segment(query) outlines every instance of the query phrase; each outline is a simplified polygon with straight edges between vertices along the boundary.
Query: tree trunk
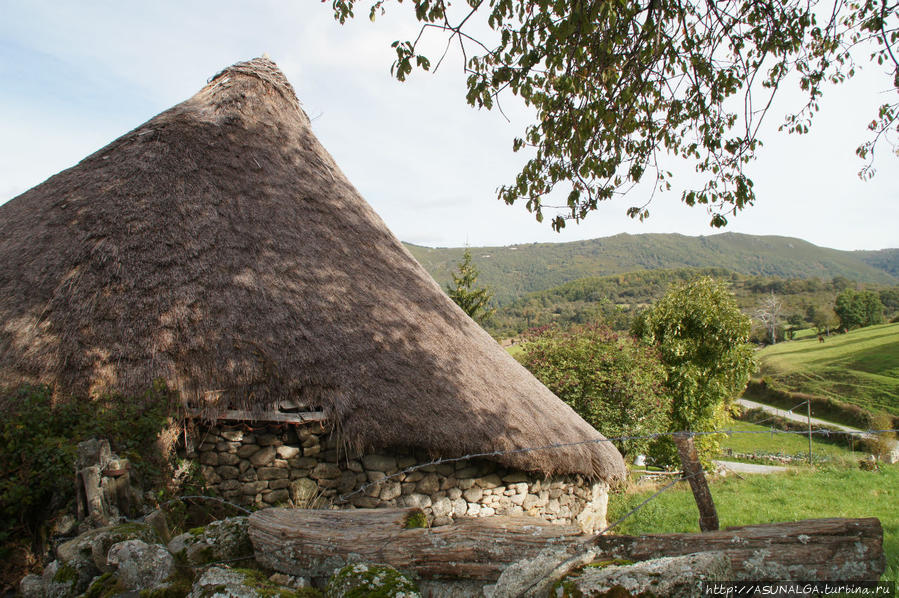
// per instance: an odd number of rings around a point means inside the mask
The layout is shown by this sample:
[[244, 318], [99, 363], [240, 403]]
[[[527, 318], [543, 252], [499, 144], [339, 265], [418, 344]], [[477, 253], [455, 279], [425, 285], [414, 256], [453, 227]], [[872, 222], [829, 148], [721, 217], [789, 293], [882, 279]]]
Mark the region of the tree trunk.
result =
[[827, 519], [740, 527], [707, 533], [640, 536], [584, 536], [573, 526], [554, 525], [531, 517], [494, 517], [457, 520], [454, 524], [443, 527], [406, 529], [405, 524], [417, 509], [324, 510], [272, 509], [258, 511], [249, 517], [249, 532], [259, 564], [281, 572], [309, 577], [325, 577], [347, 562], [350, 554], [356, 560], [390, 565], [428, 579], [465, 579], [492, 583], [509, 564], [534, 557], [548, 546], [569, 547], [569, 555], [577, 543], [586, 550], [599, 548], [598, 559], [619, 558], [634, 561], [709, 551], [722, 551], [731, 559], [736, 580], [838, 580], [849, 581], [878, 579], [884, 568], [881, 525], [877, 519]]
[[684, 434], [674, 434], [673, 439], [677, 447], [684, 474], [688, 480], [700, 514], [699, 523], [700, 530], [704, 532], [719, 530], [719, 522], [717, 513], [714, 503], [692, 436]]

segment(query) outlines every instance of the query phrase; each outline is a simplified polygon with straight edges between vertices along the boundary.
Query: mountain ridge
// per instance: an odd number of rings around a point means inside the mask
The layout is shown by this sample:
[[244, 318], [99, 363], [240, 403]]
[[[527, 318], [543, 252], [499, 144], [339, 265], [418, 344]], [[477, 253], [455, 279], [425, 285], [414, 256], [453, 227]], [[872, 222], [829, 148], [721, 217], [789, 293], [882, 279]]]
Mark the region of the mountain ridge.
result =
[[[727, 232], [713, 235], [693, 237], [676, 233], [619, 234], [607, 237], [562, 243], [537, 243], [500, 246], [471, 247], [473, 262], [481, 273], [478, 283], [492, 288], [498, 305], [503, 305], [525, 294], [550, 288], [581, 278], [613, 275], [642, 270], [721, 267], [746, 275], [829, 279], [840, 276], [860, 282], [895, 284], [899, 281], [899, 249], [845, 251], [819, 246], [798, 238], [772, 235], [764, 236]], [[451, 273], [461, 259], [464, 248], [435, 248], [403, 243], [439, 284], [444, 285], [451, 280]]]

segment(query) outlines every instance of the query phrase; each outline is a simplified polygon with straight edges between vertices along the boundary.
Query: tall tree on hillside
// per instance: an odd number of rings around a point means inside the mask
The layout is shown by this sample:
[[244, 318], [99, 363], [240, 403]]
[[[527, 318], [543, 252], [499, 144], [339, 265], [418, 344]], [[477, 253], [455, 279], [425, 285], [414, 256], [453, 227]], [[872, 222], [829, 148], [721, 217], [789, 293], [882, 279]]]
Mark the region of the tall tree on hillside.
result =
[[[499, 198], [510, 204], [520, 200], [542, 222], [544, 207], [553, 210], [552, 227], [558, 231], [569, 219], [580, 220], [604, 201], [648, 178], [654, 191], [671, 187], [665, 159], [677, 157], [691, 162], [699, 174], [694, 185], [682, 192], [682, 202], [707, 206], [713, 226], [725, 226], [728, 217], [756, 201], [753, 186], [743, 169], [760, 148], [758, 133], [775, 96], [783, 86], [797, 82], [803, 98], [785, 115], [781, 129], [800, 134], [808, 132], [825, 86], [852, 78], [858, 65], [867, 62], [882, 65], [891, 87], [869, 125], [870, 138], [856, 150], [861, 159], [871, 159], [876, 144], [899, 130], [899, 5], [889, 0], [780, 0], [776, 2], [700, 0], [498, 0], [451, 3], [447, 0], [412, 0], [395, 11], [410, 5], [422, 26], [415, 40], [396, 41], [392, 74], [402, 81], [416, 68], [429, 70], [433, 64], [423, 48], [433, 46], [429, 34], [444, 37], [445, 51], [433, 67], [435, 71], [453, 44], [457, 44], [467, 78], [467, 103], [491, 110], [510, 91], [532, 108], [533, 119], [512, 143], [513, 151], [525, 149], [529, 157], [513, 182], [498, 189]], [[385, 12], [386, 0], [332, 0], [334, 17], [343, 24], [360, 4], [372, 21]], [[649, 215], [646, 202], [628, 208], [628, 215], [642, 219]], [[869, 161], [862, 169], [862, 176], [874, 174]]]
[[453, 282], [446, 287], [447, 293], [454, 302], [462, 308], [472, 319], [481, 324], [495, 312], [494, 308], [490, 307], [490, 302], [492, 298], [492, 293], [487, 287], [477, 287], [478, 270], [473, 264], [470, 249], [466, 247], [462, 260], [457, 267], [457, 271], [452, 273]]
[[[724, 283], [705, 277], [680, 285], [673, 285], [664, 297], [635, 319], [632, 332], [646, 343], [658, 347], [662, 362], [667, 371], [666, 389], [672, 398], [672, 431], [708, 432], [717, 429], [728, 421], [729, 409], [734, 399], [744, 388], [755, 365], [752, 348], [748, 343], [750, 331], [750, 319], [742, 313]], [[706, 461], [717, 453], [718, 441], [713, 435], [699, 437], [695, 443]], [[660, 457], [676, 463], [676, 453], [671, 442], [663, 440], [658, 446]]]
[[763, 298], [760, 303], [754, 314], [755, 318], [763, 324], [768, 333], [769, 342], [774, 345], [777, 341], [777, 325], [780, 318], [783, 307], [781, 302], [773, 292]]
[[834, 310], [840, 321], [840, 327], [845, 330], [883, 323], [883, 306], [877, 293], [868, 290], [858, 291], [851, 289], [846, 289], [838, 295], [835, 301]]

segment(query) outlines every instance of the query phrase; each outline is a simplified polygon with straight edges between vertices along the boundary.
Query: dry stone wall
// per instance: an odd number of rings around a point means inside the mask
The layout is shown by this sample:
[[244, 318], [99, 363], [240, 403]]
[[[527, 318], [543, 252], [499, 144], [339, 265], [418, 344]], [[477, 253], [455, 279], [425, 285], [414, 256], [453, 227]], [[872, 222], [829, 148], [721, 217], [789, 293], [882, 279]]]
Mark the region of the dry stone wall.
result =
[[593, 482], [578, 476], [545, 477], [538, 474], [510, 470], [494, 462], [480, 459], [428, 465], [407, 473], [399, 473], [415, 465], [432, 461], [425, 453], [414, 451], [386, 451], [358, 456], [346, 455], [335, 438], [317, 423], [301, 426], [271, 426], [263, 429], [221, 425], [204, 430], [197, 436], [194, 456], [209, 487], [226, 499], [241, 505], [261, 505], [290, 504], [301, 507], [367, 508], [390, 507], [419, 507], [428, 515], [430, 525], [444, 525], [459, 517], [526, 514], [554, 522], [580, 525], [585, 532], [593, 532], [605, 526], [608, 486], [603, 482]]

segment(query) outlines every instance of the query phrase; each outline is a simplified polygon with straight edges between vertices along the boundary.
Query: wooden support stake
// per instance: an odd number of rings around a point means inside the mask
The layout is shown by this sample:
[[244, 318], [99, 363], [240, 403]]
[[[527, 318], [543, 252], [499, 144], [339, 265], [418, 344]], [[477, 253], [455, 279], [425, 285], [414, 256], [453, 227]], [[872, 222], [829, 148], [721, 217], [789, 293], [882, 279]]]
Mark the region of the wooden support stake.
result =
[[811, 422], [810, 405], [810, 401], [806, 401], [807, 409], [808, 434], [809, 450], [809, 463], [811, 466], [813, 459], [812, 450], [812, 431]]
[[694, 443], [692, 435], [685, 433], [679, 433], [672, 436], [677, 446], [684, 473], [688, 480], [700, 513], [699, 525], [702, 532], [719, 530], [719, 522], [716, 510]]

